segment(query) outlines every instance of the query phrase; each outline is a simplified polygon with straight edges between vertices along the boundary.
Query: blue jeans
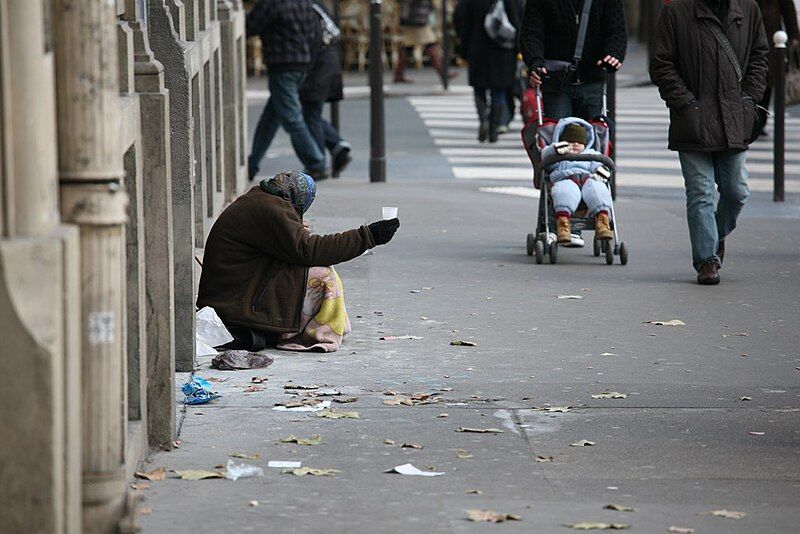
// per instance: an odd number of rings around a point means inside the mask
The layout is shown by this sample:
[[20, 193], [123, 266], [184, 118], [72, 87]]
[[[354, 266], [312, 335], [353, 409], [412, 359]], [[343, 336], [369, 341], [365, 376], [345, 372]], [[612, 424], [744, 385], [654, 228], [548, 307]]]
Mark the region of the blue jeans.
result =
[[588, 120], [595, 118], [602, 113], [602, 104], [603, 82], [591, 82], [575, 85], [570, 85], [564, 92], [543, 92], [543, 98], [544, 110], [547, 117], [557, 120], [563, 118], [573, 116]]
[[306, 72], [289, 70], [269, 72], [268, 79], [270, 97], [259, 119], [254, 136], [252, 150], [247, 162], [251, 180], [258, 172], [260, 163], [276, 134], [279, 126], [283, 127], [290, 136], [295, 153], [304, 165], [306, 171], [315, 172], [325, 171], [325, 155], [316, 144], [303, 117], [299, 96], [299, 90], [306, 76]]
[[323, 116], [323, 112], [324, 102], [302, 102], [302, 108], [303, 116], [310, 132], [320, 150], [324, 152], [326, 148], [333, 155], [336, 149], [344, 140], [335, 128]]
[[507, 118], [508, 110], [507, 98], [505, 89], [491, 89], [474, 87], [473, 90], [475, 103], [479, 121], [483, 124], [488, 124], [491, 130], [495, 131], [500, 124], [505, 124], [505, 118]]
[[[680, 151], [679, 155], [686, 191], [687, 218], [692, 248], [693, 264], [697, 270], [703, 262], [714, 261], [720, 264], [717, 250], [719, 242], [732, 232], [736, 226], [737, 219], [749, 196], [749, 189], [747, 185], [747, 172], [745, 168], [746, 151], [728, 151], [707, 153]], [[713, 205], [715, 184], [719, 193], [719, 200], [717, 206]]]

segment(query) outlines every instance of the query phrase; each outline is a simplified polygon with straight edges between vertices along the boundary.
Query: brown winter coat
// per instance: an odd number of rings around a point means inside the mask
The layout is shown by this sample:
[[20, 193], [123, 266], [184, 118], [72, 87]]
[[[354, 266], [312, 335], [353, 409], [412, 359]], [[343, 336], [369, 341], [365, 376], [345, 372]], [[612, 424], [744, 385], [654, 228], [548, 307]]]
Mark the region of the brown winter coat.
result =
[[310, 234], [303, 226], [301, 217], [288, 200], [266, 193], [257, 185], [236, 200], [222, 212], [211, 230], [206, 244], [197, 307], [213, 307], [226, 324], [277, 333], [295, 332], [300, 329], [300, 318], [307, 280], [308, 268], [312, 266], [331, 266], [354, 258], [375, 245], [372, 236], [366, 225], [343, 233], [322, 236]]
[[721, 24], [705, 0], [675, 0], [663, 7], [654, 43], [654, 54], [650, 67], [650, 78], [657, 86], [670, 111], [669, 149], [684, 151], [711, 152], [747, 148], [745, 140], [752, 130], [754, 117], [754, 102], [760, 101], [766, 88], [768, 47], [759, 9], [754, 0], [730, 0], [728, 14], [722, 26], [738, 57], [744, 76], [740, 86], [733, 66], [706, 23]]
[[[762, 17], [767, 39], [770, 46], [772, 46], [774, 33], [782, 29], [782, 22], [783, 22], [790, 41], [800, 40], [800, 32], [796, 10], [792, 0], [756, 0], [761, 10]], [[769, 69], [768, 86], [772, 87], [774, 73], [773, 68], [774, 59], [773, 54], [769, 54]]]

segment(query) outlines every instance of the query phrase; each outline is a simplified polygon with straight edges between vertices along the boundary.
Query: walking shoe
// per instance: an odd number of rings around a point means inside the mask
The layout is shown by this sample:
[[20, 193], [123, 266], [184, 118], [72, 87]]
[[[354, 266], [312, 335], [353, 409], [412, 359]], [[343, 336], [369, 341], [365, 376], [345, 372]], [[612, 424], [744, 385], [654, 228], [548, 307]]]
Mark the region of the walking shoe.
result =
[[595, 238], [602, 241], [605, 240], [609, 240], [613, 238], [613, 233], [610, 227], [610, 223], [609, 221], [608, 214], [604, 212], [599, 212], [595, 217]]
[[708, 260], [700, 265], [700, 268], [697, 277], [697, 283], [703, 285], [715, 285], [720, 282], [720, 278], [718, 272], [719, 267], [716, 261], [712, 260]]
[[479, 127], [478, 136], [478, 140], [482, 143], [487, 141], [487, 139], [489, 131], [489, 127], [488, 123], [481, 123]]
[[499, 125], [497, 129], [497, 133], [501, 135], [507, 133], [509, 129], [507, 125]]
[[338, 144], [332, 154], [332, 175], [337, 178], [340, 174], [353, 159], [350, 155], [351, 147], [349, 143], [343, 142]]
[[559, 244], [564, 243], [571, 243], [571, 224], [570, 220], [568, 216], [561, 215], [556, 217], [557, 240]]
[[723, 262], [725, 253], [725, 243], [724, 239], [720, 239], [718, 244], [717, 253], [718, 258], [719, 256], [720, 264], [724, 263]]

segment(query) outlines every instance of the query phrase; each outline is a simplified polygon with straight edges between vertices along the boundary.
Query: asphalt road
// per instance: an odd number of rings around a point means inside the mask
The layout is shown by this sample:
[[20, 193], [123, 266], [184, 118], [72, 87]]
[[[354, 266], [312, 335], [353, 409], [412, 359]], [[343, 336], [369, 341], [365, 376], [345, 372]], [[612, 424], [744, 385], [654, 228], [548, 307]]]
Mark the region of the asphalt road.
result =
[[[634, 532], [665, 532], [671, 526], [695, 528], [695, 532], [796, 532], [800, 521], [800, 336], [797, 316], [800, 311], [800, 197], [792, 193], [784, 205], [774, 206], [768, 193], [754, 193], [735, 234], [728, 239], [722, 285], [707, 288], [695, 285], [681, 190], [643, 187], [621, 191], [615, 208], [631, 252], [630, 264], [608, 266], [587, 249], [563, 250], [558, 265], [537, 265], [525, 254], [524, 235], [532, 230], [536, 199], [480, 191], [485, 186], [521, 186], [520, 182], [458, 180], [408, 99], [387, 100], [388, 184], [367, 184], [367, 100], [349, 100], [342, 104], [343, 130], [357, 157], [342, 179], [322, 182], [309, 218], [316, 233], [336, 232], [378, 219], [381, 205], [399, 205], [402, 227], [391, 244], [336, 268], [344, 281], [353, 330], [338, 353], [326, 354], [273, 353], [276, 362], [265, 371], [211, 372], [205, 359], [198, 374], [231, 379], [215, 384], [224, 396], [212, 405], [188, 408], [181, 416], [180, 449], [154, 455], [144, 469], [213, 469], [234, 453], [260, 454], [248, 463], [264, 467], [264, 478], [188, 481], [168, 478], [140, 491], [152, 513], [141, 517], [145, 532], [490, 532], [569, 532], [564, 525], [588, 521], [628, 524]], [[310, 414], [272, 411], [273, 403], [287, 398], [283, 386], [289, 382], [332, 386], [359, 400], [333, 407], [360, 413], [360, 419], [327, 420]], [[268, 460], [301, 460], [304, 466], [341, 470], [333, 477], [294, 476], [266, 466]], [[420, 406], [389, 406], [386, 391], [438, 393], [442, 401]], [[268, 173], [298, 166], [282, 133], [263, 168]], [[522, 517], [501, 526], [469, 522], [466, 509], [489, 509]], [[386, 469], [406, 463], [447, 474], [430, 478], [385, 474]], [[320, 434], [323, 444], [309, 447], [278, 442], [288, 436], [307, 437]], [[243, 393], [252, 376], [268, 376], [264, 392]], [[497, 428], [503, 433], [462, 433], [458, 427]], [[653, 326], [646, 321], [680, 319], [686, 326]], [[625, 399], [592, 399], [606, 391], [625, 393]], [[719, 509], [747, 514], [739, 519], [714, 516]], [[414, 335], [423, 339], [380, 341], [385, 335]], [[611, 503], [631, 506], [634, 513], [603, 509]], [[473, 341], [476, 347], [450, 346], [453, 340]], [[541, 408], [570, 406], [567, 412], [547, 412]], [[595, 446], [572, 447], [583, 438]], [[422, 449], [401, 448], [402, 443], [420, 444]]]

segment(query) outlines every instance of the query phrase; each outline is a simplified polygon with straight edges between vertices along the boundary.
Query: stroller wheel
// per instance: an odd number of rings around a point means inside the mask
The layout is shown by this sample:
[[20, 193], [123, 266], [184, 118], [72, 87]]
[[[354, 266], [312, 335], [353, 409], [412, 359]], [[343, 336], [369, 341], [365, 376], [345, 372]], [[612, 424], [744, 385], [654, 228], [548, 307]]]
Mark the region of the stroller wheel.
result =
[[555, 241], [550, 244], [549, 249], [549, 256], [550, 262], [551, 264], [555, 264], [557, 263], [558, 251], [558, 243]]
[[593, 253], [595, 257], [599, 257], [601, 253], [601, 241], [600, 241], [596, 239], [593, 242]]
[[600, 247], [601, 253], [605, 253], [607, 248], [607, 241], [600, 241]]
[[612, 241], [605, 241], [605, 257], [607, 265], [612, 265], [614, 261], [614, 246], [612, 245]]
[[532, 233], [528, 233], [530, 234], [527, 234], [526, 245], [527, 256], [532, 256], [534, 252], [534, 247], [535, 237]]
[[535, 256], [536, 264], [542, 264], [544, 260], [544, 243], [540, 240], [535, 240], [534, 247]]
[[615, 244], [614, 249], [614, 253], [615, 255], [619, 255], [620, 253], [620, 246], [619, 244]]
[[620, 261], [622, 265], [626, 265], [628, 261], [628, 252], [626, 244], [624, 242], [620, 242], [619, 247], [619, 251]]

